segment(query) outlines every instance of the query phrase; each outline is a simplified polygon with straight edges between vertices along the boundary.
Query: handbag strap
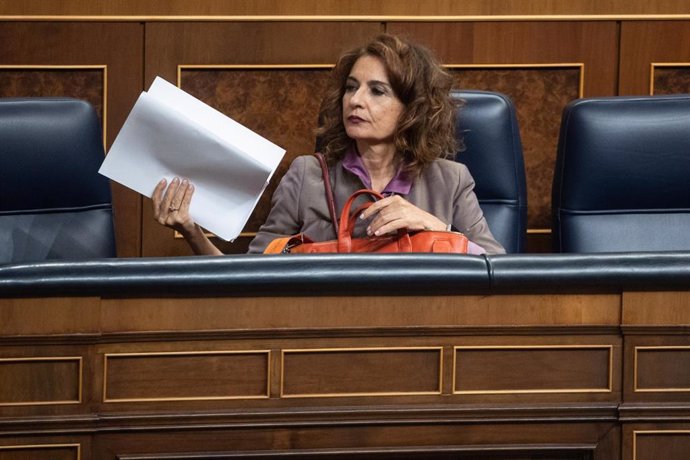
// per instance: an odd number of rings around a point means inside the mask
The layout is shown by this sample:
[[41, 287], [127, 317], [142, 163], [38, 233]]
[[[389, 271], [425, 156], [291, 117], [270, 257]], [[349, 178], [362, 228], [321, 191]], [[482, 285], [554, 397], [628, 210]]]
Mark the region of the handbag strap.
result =
[[320, 151], [314, 154], [317, 158], [321, 167], [326, 199], [331, 219], [336, 235], [338, 235], [339, 229], [339, 224], [336, 212], [332, 187], [330, 180], [330, 175], [325, 157]]

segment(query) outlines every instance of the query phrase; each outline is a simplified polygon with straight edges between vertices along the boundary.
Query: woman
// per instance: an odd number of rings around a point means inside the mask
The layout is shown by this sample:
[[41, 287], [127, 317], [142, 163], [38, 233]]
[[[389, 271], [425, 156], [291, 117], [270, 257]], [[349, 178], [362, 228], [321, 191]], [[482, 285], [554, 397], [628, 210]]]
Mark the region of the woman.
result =
[[[491, 233], [473, 191], [474, 182], [466, 167], [443, 157], [452, 157], [457, 149], [454, 132], [454, 105], [449, 95], [452, 80], [427, 49], [385, 33], [363, 47], [354, 49], [341, 57], [333, 71], [331, 86], [322, 106], [320, 117], [322, 124], [318, 131], [328, 163], [338, 213], [351, 193], [362, 188], [374, 189], [385, 196], [362, 213], [360, 223], [355, 229], [355, 237], [387, 234], [402, 228], [410, 230], [456, 230], [465, 233], [472, 243], [471, 252], [501, 253], [505, 251]], [[275, 238], [303, 232], [316, 242], [336, 238], [328, 211], [320, 166], [314, 156], [302, 156], [295, 159], [274, 193], [269, 216], [250, 245], [249, 253], [260, 253]], [[174, 179], [168, 188], [164, 179], [153, 192], [154, 219], [180, 232], [198, 255], [221, 255], [220, 251], [188, 215], [194, 185], [185, 180]]]

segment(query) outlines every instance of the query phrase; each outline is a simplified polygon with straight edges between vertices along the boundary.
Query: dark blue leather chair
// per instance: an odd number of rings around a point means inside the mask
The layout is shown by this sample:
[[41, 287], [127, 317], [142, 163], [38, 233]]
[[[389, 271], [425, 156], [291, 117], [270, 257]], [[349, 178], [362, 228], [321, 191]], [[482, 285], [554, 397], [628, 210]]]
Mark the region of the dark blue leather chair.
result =
[[97, 173], [104, 156], [104, 148], [99, 120], [92, 106], [83, 101], [69, 98], [0, 98], [0, 263], [35, 261], [49, 259], [77, 259], [115, 256], [115, 248], [109, 179]]
[[690, 250], [690, 95], [664, 96], [617, 97], [580, 99], [569, 104], [563, 114], [553, 186], [553, 241], [555, 251], [585, 253], [602, 252]]
[[512, 101], [502, 94], [494, 92], [464, 90], [453, 92], [453, 97], [463, 100], [464, 104], [460, 107], [456, 123], [456, 134], [461, 137], [466, 148], [456, 156], [456, 160], [467, 166], [476, 182], [475, 192], [493, 235], [504, 247], [508, 253], [524, 252], [527, 224], [527, 195], [522, 146], [517, 119]]

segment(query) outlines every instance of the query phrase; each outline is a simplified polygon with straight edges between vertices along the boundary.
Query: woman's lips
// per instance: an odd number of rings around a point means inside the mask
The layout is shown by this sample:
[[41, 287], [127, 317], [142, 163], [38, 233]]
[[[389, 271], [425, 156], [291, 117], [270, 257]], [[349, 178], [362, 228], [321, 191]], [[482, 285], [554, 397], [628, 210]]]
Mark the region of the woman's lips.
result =
[[364, 122], [365, 121], [361, 118], [356, 116], [350, 116], [346, 119], [351, 123], [356, 124]]

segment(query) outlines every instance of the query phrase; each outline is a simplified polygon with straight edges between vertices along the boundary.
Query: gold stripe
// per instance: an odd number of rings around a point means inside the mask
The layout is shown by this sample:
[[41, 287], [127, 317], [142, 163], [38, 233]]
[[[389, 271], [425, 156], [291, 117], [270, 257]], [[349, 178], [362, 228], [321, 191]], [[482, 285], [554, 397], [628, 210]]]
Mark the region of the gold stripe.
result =
[[[453, 354], [453, 364], [452, 375], [453, 379], [452, 388], [453, 394], [479, 395], [500, 394], [548, 394], [561, 393], [565, 394], [580, 393], [607, 393], [612, 391], [613, 367], [613, 345], [490, 345], [488, 346], [455, 346]], [[512, 390], [474, 390], [460, 391], [456, 390], [457, 360], [458, 350], [519, 350], [522, 349], [608, 349], [609, 354], [608, 371], [608, 379], [607, 388], [587, 388], [565, 389]]]
[[635, 346], [633, 359], [634, 363], [633, 366], [633, 391], [639, 393], [650, 392], [667, 393], [686, 392], [690, 392], [690, 387], [686, 388], [676, 388], [672, 387], [668, 388], [640, 388], [638, 385], [638, 350], [690, 350], [690, 346]]
[[[104, 353], [103, 382], [103, 402], [112, 403], [135, 402], [183, 401], [235, 400], [266, 399], [270, 397], [270, 386], [271, 382], [270, 365], [270, 350], [210, 350], [212, 351], [149, 352], [127, 353]], [[265, 395], [247, 396], [242, 395], [238, 396], [220, 396], [198, 397], [175, 397], [153, 398], [107, 398], [108, 358], [138, 357], [151, 356], [182, 356], [205, 355], [232, 355], [234, 354], [246, 355], [253, 354], [266, 354], [266, 368], [267, 382]]]
[[79, 404], [82, 402], [83, 384], [83, 360], [81, 356], [71, 356], [69, 357], [27, 357], [5, 358], [0, 358], [0, 363], [7, 362], [21, 362], [42, 361], [46, 362], [57, 361], [62, 361], [66, 362], [73, 361], [78, 361], [78, 385], [77, 390], [78, 394], [76, 400], [37, 401], [17, 402], [8, 403], [0, 402], [0, 407], [5, 406], [37, 406], [54, 405]]
[[521, 63], [499, 64], [487, 63], [489, 64], [444, 64], [443, 67], [450, 69], [460, 69], [464, 68], [475, 69], [491, 69], [495, 68], [514, 69], [551, 68], [579, 68], [580, 74], [578, 92], [578, 98], [582, 98], [584, 94], [584, 86], [585, 64], [576, 62], [574, 63]]
[[73, 444], [36, 444], [18, 445], [14, 445], [0, 446], [0, 450], [12, 450], [35, 449], [47, 449], [70, 448], [76, 448], [77, 454], [77, 459], [80, 460], [81, 458], [81, 443], [75, 443]]
[[637, 435], [671, 435], [686, 434], [690, 434], [690, 430], [634, 430], [633, 433], [632, 460], [636, 460], [637, 450]]
[[[279, 394], [280, 398], [323, 397], [379, 396], [405, 396], [428, 395], [441, 395], [443, 388], [443, 346], [432, 347], [367, 347], [345, 348], [325, 348], [303, 349], [287, 349], [281, 350], [280, 369], [280, 390]], [[284, 389], [284, 366], [285, 355], [289, 353], [320, 353], [343, 352], [350, 352], [353, 351], [439, 351], [439, 377], [438, 375], [439, 386], [437, 391], [381, 392], [327, 393], [319, 393], [313, 394], [307, 393], [285, 394]]]
[[650, 63], [650, 67], [649, 94], [654, 96], [654, 75], [656, 67], [690, 67], [690, 62], [680, 62], [672, 63], [674, 62], [669, 62], [655, 63]]
[[0, 70], [39, 70], [43, 69], [52, 70], [103, 70], [103, 95], [102, 93], [103, 107], [102, 132], [104, 150], [106, 149], [107, 143], [107, 80], [107, 65], [103, 64], [99, 65], [0, 65]]
[[665, 21], [690, 19], [690, 14], [576, 14], [572, 15], [562, 14], [527, 15], [514, 14], [516, 15], [101, 15], [0, 15], [0, 21], [66, 21], [129, 22], [166, 22], [191, 21], [214, 22], [390, 22], [476, 22], [537, 21], [559, 22], [564, 21], [630, 21], [661, 20]]

